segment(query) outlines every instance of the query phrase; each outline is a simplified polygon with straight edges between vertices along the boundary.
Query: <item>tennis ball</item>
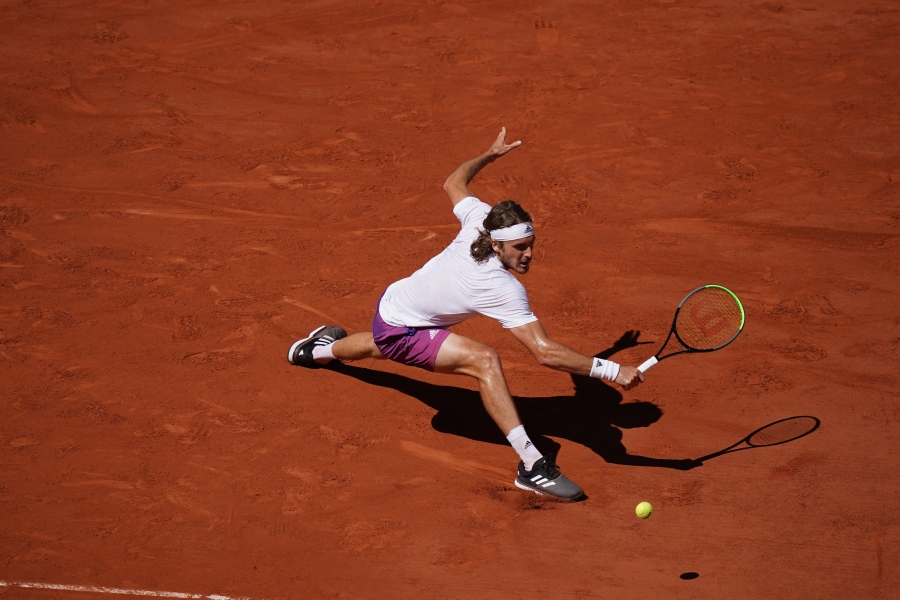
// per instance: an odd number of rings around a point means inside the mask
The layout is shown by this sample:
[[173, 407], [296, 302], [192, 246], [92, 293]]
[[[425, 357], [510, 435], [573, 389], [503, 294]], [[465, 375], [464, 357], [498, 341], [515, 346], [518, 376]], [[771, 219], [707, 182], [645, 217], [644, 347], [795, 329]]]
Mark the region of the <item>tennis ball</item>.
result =
[[645, 501], [638, 504], [635, 511], [637, 516], [642, 519], [646, 519], [651, 515], [652, 511], [652, 507], [650, 503]]

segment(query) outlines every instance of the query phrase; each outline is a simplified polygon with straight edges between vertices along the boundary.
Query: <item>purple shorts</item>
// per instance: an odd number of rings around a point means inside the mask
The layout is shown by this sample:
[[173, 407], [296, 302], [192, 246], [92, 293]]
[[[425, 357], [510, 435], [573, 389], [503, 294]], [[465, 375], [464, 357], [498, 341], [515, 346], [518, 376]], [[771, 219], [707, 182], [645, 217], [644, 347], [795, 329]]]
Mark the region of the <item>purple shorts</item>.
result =
[[422, 368], [434, 372], [434, 364], [441, 346], [450, 333], [446, 329], [437, 327], [421, 328], [395, 327], [386, 323], [380, 316], [380, 304], [381, 298], [379, 298], [372, 326], [372, 330], [374, 341], [379, 350], [389, 359], [402, 364]]

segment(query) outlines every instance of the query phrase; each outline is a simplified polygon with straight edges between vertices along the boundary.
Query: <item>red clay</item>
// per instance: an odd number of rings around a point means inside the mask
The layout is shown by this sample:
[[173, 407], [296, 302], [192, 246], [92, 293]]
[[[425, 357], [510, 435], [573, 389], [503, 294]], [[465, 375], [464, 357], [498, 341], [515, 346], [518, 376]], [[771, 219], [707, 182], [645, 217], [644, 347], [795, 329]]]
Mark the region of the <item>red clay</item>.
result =
[[[554, 2], [532, 7], [506, 0], [475, 3], [374, 1], [49, 3], [32, 0], [0, 7], [0, 228], [0, 580], [92, 585], [266, 598], [779, 598], [888, 598], [900, 587], [897, 471], [900, 220], [899, 8], [893, 2]], [[545, 503], [512, 487], [516, 457], [486, 416], [470, 381], [378, 362], [312, 372], [287, 365], [289, 343], [325, 321], [365, 330], [379, 292], [444, 248], [458, 227], [440, 184], [459, 163], [485, 149], [503, 124], [524, 146], [484, 171], [472, 186], [487, 202], [516, 197], [537, 218], [537, 261], [524, 280], [535, 312], [552, 336], [586, 353], [601, 352], [631, 329], [648, 345], [624, 347], [615, 360], [636, 365], [654, 352], [682, 295], [702, 283], [726, 284], [746, 302], [748, 324], [739, 340], [719, 353], [664, 360], [637, 390], [626, 393], [541, 368], [498, 324], [479, 318], [454, 329], [497, 347], [535, 443], [560, 446], [559, 463], [590, 497], [576, 506]], [[726, 454], [686, 472], [666, 467], [725, 448], [761, 425], [796, 414], [818, 417], [820, 430], [791, 444]], [[10, 598], [77, 598], [92, 594], [0, 588]], [[644, 499], [654, 505], [652, 518], [638, 520], [633, 507]]]

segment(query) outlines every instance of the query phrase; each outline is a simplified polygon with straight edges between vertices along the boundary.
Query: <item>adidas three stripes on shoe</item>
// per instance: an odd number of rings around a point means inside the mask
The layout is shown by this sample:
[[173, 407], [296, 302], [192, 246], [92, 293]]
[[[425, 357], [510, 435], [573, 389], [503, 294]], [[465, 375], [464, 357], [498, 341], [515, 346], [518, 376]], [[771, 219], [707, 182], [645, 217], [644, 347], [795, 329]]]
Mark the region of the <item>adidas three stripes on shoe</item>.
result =
[[565, 501], [576, 501], [582, 499], [584, 495], [583, 489], [570, 480], [561, 473], [558, 466], [546, 456], [535, 462], [530, 472], [525, 470], [524, 463], [520, 461], [515, 484], [518, 488]]

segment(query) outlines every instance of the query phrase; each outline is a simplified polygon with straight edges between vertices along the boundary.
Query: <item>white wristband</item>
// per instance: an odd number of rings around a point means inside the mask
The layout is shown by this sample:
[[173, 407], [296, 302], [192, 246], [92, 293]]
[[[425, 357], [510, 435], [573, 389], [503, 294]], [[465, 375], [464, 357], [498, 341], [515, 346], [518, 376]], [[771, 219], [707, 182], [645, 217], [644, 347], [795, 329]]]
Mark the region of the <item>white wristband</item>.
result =
[[614, 382], [619, 373], [620, 365], [612, 361], [597, 358], [593, 358], [594, 363], [590, 373], [591, 377], [599, 378], [607, 381]]

